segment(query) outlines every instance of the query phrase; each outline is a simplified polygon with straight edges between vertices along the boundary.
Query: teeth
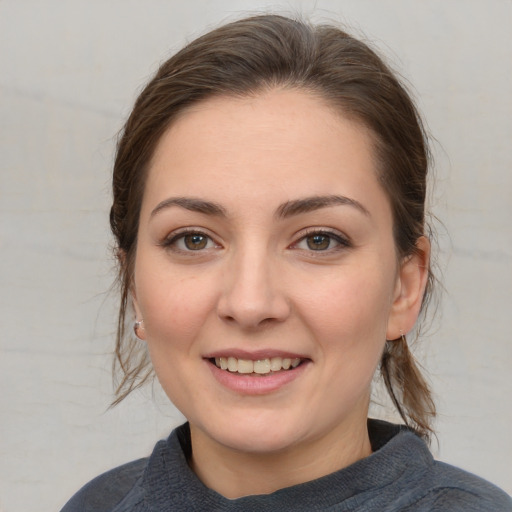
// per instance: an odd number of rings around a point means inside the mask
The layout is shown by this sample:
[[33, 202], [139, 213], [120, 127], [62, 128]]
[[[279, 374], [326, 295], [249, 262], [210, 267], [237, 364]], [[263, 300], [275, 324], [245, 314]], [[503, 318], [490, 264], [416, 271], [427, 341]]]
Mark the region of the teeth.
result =
[[237, 372], [238, 370], [238, 360], [233, 357], [229, 357], [227, 361], [227, 369], [231, 372]]
[[253, 373], [254, 368], [254, 364], [252, 360], [247, 360], [239, 359], [238, 362], [238, 373], [245, 374]]
[[271, 371], [280, 371], [282, 367], [282, 358], [278, 357], [274, 357], [270, 359], [270, 367]]
[[270, 360], [269, 359], [266, 359], [262, 360], [258, 360], [254, 362], [254, 373], [261, 374], [266, 374], [270, 372], [271, 368]]
[[232, 357], [215, 357], [215, 365], [223, 370], [227, 370], [234, 373], [247, 374], [255, 373], [261, 375], [269, 374], [271, 372], [275, 372], [292, 368], [296, 368], [301, 362], [301, 358], [286, 358], [276, 357], [253, 361], [244, 359], [239, 359]]

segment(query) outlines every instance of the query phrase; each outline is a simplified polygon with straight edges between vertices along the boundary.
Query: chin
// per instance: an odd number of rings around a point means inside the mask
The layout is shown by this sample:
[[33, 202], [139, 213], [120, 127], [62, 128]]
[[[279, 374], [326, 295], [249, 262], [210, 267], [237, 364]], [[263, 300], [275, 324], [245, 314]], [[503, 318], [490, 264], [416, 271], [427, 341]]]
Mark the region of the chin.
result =
[[223, 445], [233, 450], [246, 453], [263, 455], [279, 453], [288, 449], [294, 444], [291, 435], [281, 434], [269, 436], [266, 432], [255, 432], [253, 436], [248, 433], [242, 435], [222, 435], [223, 439], [219, 440]]
[[297, 431], [296, 426], [302, 423], [293, 421], [287, 422], [281, 417], [270, 417], [265, 413], [256, 418], [233, 418], [213, 424], [206, 422], [200, 429], [202, 433], [215, 442], [230, 449], [251, 454], [264, 454], [275, 453], [286, 449], [298, 442], [304, 437], [303, 433]]

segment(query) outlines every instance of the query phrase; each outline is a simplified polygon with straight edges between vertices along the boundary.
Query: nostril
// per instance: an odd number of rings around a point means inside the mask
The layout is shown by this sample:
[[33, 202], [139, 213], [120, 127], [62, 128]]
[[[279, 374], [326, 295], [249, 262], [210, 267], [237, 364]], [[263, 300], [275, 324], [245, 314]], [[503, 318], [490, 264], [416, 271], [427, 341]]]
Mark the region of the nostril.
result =
[[242, 328], [253, 329], [271, 325], [271, 324], [285, 320], [289, 315], [290, 309], [289, 305], [282, 294], [259, 289], [256, 285], [249, 287], [246, 283], [243, 288], [241, 286], [225, 293], [219, 300], [217, 307], [217, 314], [220, 319], [230, 324], [236, 324]]

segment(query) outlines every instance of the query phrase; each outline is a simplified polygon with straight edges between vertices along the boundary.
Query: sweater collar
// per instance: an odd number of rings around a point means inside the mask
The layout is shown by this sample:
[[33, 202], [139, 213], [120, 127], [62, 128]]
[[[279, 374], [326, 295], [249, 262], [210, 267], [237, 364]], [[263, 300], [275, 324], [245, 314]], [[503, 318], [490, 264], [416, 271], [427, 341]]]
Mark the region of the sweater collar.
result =
[[256, 495], [230, 500], [208, 488], [199, 480], [186, 462], [191, 453], [190, 432], [188, 422], [173, 431], [167, 441], [158, 443], [149, 460], [144, 475], [143, 487], [146, 491], [145, 501], [151, 510], [165, 511], [178, 510], [213, 510], [250, 512], [258, 510], [303, 511], [322, 510], [342, 503], [350, 509], [350, 504], [361, 505], [374, 494], [376, 489], [382, 489], [433, 463], [433, 459], [425, 443], [408, 428], [378, 420], [368, 420], [368, 426], [373, 452], [370, 456], [360, 460], [347, 467], [318, 479], [282, 489], [266, 495]]

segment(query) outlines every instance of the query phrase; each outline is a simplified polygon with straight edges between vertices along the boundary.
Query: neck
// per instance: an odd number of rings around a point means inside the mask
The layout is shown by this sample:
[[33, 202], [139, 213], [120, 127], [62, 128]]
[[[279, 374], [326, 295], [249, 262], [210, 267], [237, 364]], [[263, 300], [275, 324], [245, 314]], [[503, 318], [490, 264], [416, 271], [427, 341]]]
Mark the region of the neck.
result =
[[191, 468], [205, 485], [227, 498], [232, 499], [250, 495], [268, 494], [280, 489], [316, 479], [341, 469], [371, 454], [371, 447], [365, 419], [357, 428], [337, 428], [322, 438], [286, 448], [272, 453], [243, 452], [216, 443], [191, 425], [191, 437], [193, 449]]

